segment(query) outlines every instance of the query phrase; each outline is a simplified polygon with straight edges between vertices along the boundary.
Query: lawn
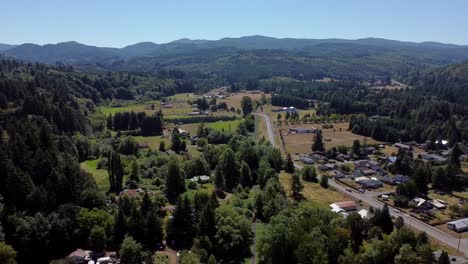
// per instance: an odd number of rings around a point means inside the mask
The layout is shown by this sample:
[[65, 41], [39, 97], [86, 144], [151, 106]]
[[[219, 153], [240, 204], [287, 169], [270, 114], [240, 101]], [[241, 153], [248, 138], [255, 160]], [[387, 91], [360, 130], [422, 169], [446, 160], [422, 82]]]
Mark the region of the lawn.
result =
[[99, 159], [96, 159], [92, 160], [88, 160], [81, 163], [80, 162], [80, 167], [84, 170], [92, 175], [95, 180], [98, 187], [101, 191], [108, 191], [110, 186], [109, 183], [108, 174], [107, 170], [100, 169], [96, 169], [97, 165], [97, 163]]
[[[302, 193], [307, 200], [325, 208], [328, 208], [331, 203], [350, 200], [349, 197], [341, 193], [330, 188], [325, 189], [321, 187], [318, 183], [307, 182], [303, 181], [304, 187]], [[290, 182], [291, 174], [286, 173], [282, 171], [279, 176], [280, 181], [283, 187], [287, 192], [289, 196], [290, 194], [291, 186]]]
[[466, 199], [468, 199], [468, 188], [464, 188], [464, 190], [458, 191], [453, 191], [453, 194], [463, 198]]

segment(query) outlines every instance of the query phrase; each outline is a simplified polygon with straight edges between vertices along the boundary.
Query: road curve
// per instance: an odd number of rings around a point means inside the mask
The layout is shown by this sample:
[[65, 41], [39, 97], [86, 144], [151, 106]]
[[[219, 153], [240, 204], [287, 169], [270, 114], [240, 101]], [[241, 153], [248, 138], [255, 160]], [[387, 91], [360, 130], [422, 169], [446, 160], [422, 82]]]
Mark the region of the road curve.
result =
[[[393, 217], [397, 217], [401, 216], [404, 220], [405, 224], [414, 228], [422, 232], [426, 232], [432, 238], [457, 250], [459, 245], [459, 252], [465, 255], [468, 255], [468, 239], [459, 239], [454, 237], [411, 216], [393, 208], [390, 208], [390, 213]], [[375, 208], [382, 208], [384, 204], [376, 199], [375, 193], [368, 193], [350, 192], [346, 191], [346, 187], [332, 180], [330, 180], [328, 184], [337, 190], [364, 202]], [[262, 116], [265, 120], [268, 132], [268, 138], [273, 146], [277, 146], [276, 143], [270, 119], [265, 113], [255, 113], [255, 115]], [[295, 168], [303, 168], [300, 164], [295, 163]]]
[[271, 121], [268, 115], [267, 115], [263, 113], [254, 113], [254, 115], [261, 116], [264, 118], [266, 123], [267, 129], [268, 138], [271, 144], [276, 147], [277, 145], [275, 141], [275, 137], [273, 131]]

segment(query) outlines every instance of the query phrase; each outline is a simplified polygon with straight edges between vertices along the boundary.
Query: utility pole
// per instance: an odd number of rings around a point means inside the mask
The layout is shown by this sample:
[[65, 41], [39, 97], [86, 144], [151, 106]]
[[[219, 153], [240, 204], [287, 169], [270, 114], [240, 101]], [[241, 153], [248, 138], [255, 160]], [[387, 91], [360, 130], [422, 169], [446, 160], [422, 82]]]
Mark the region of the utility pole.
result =
[[457, 250], [457, 253], [459, 253], [459, 249], [461, 240], [461, 233], [459, 233], [459, 238]]

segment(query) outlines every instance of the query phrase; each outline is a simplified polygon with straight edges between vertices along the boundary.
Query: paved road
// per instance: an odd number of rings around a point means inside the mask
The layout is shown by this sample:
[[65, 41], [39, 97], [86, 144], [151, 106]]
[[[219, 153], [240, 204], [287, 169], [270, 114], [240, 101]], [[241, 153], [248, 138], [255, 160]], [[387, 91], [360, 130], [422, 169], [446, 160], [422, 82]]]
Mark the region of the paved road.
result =
[[[468, 239], [461, 239], [455, 238], [411, 216], [394, 209], [390, 207], [390, 214], [395, 217], [401, 216], [404, 220], [405, 224], [410, 226], [420, 231], [424, 231], [431, 237], [437, 240], [442, 243], [447, 245], [455, 249], [457, 249], [460, 241], [459, 249], [461, 253], [468, 254]], [[329, 185], [339, 191], [351, 196], [356, 199], [360, 200], [366, 203], [375, 208], [382, 208], [384, 204], [376, 199], [379, 193], [373, 192], [360, 193], [355, 191], [351, 192], [346, 191], [347, 187], [337, 183], [333, 180], [329, 180]], [[272, 145], [276, 147], [275, 139], [270, 119], [266, 114], [262, 113], [254, 113], [265, 118], [268, 131], [268, 137]], [[303, 168], [300, 164], [295, 163], [295, 168]]]
[[276, 147], [277, 146], [275, 141], [275, 137], [273, 131], [271, 122], [269, 116], [263, 113], [254, 113], [254, 115], [262, 116], [265, 120], [266, 122], [268, 138], [272, 145]]

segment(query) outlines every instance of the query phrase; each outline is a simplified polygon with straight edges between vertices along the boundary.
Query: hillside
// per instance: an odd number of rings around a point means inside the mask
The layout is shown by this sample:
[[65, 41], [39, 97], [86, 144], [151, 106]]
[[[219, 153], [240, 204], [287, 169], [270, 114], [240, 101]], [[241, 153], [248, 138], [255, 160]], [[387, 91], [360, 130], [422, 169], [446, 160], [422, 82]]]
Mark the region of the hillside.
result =
[[44, 45], [24, 44], [2, 51], [5, 55], [28, 61], [36, 61], [53, 64], [59, 62], [74, 65], [86, 71], [132, 71], [148, 73], [156, 73], [161, 70], [175, 69], [206, 74], [215, 74], [237, 79], [279, 75], [300, 78], [320, 78], [325, 76], [343, 79], [390, 75], [403, 77], [412, 70], [425, 67], [435, 67], [468, 60], [468, 47], [455, 45], [430, 42], [417, 43], [371, 38], [354, 40], [336, 39], [282, 39], [260, 36], [250, 36], [238, 38], [225, 38], [218, 40], [197, 40], [183, 39], [163, 44], [148, 42], [139, 43], [122, 48], [104, 48], [84, 45], [76, 42], [68, 42]]

